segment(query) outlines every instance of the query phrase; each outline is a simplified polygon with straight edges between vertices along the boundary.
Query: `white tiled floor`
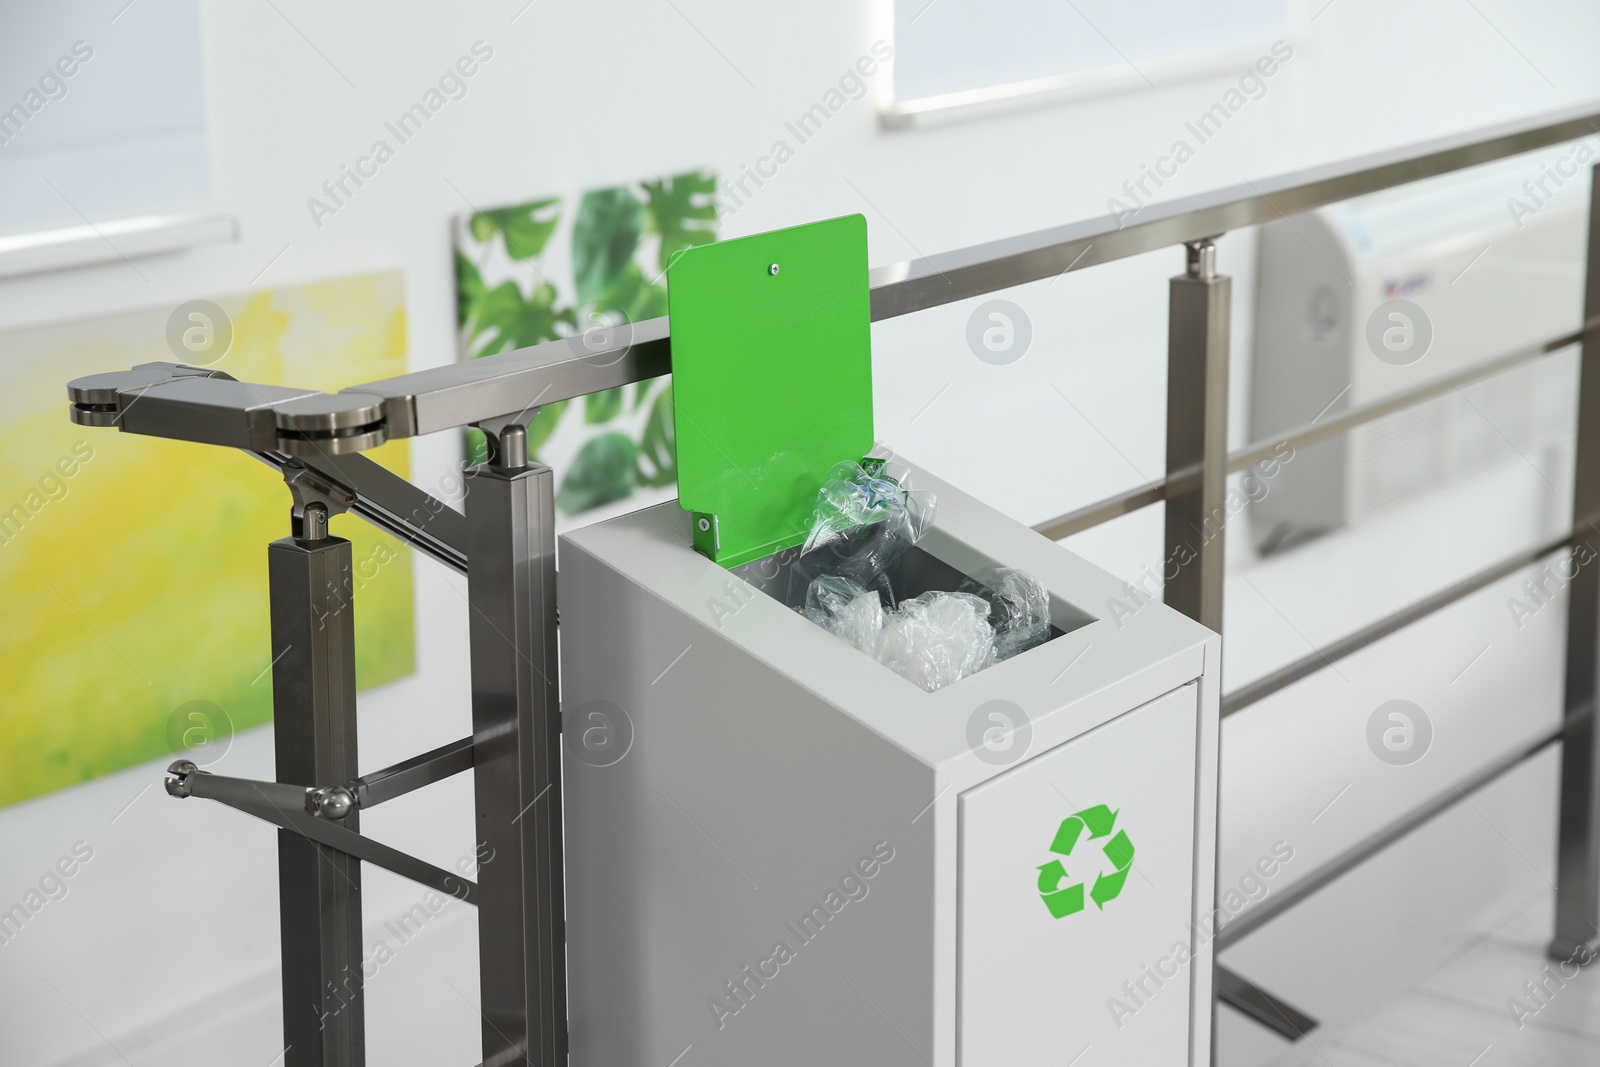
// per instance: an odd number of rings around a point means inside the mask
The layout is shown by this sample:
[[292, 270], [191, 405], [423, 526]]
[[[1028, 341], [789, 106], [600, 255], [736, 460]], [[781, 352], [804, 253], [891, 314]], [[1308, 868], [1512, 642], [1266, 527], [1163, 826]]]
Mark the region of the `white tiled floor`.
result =
[[[1569, 1067], [1600, 1063], [1600, 968], [1590, 967], [1563, 981], [1558, 965], [1545, 959], [1544, 946], [1551, 924], [1549, 899], [1542, 899], [1501, 927], [1469, 944], [1464, 950], [1371, 1017], [1336, 1030], [1319, 1029], [1269, 1062], [1276, 1067]], [[1526, 983], [1543, 984], [1542, 1004], [1527, 993]], [[1516, 997], [1526, 1006], [1520, 1021], [1509, 1005]]]

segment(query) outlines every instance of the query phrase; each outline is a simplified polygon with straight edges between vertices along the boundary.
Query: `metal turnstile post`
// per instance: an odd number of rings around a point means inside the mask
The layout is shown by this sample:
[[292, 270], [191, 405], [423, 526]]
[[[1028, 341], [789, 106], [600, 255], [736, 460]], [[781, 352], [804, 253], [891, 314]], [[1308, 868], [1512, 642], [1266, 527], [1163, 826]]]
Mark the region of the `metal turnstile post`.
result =
[[[327, 510], [315, 504], [306, 506], [298, 535], [273, 542], [268, 548], [276, 773], [279, 782], [310, 787], [346, 782], [358, 776], [351, 542], [327, 535]], [[282, 828], [278, 836], [285, 1067], [360, 1067], [364, 1062], [364, 1027], [360, 860]], [[357, 813], [353, 809], [341, 822], [348, 830], [359, 830]]]
[[490, 425], [491, 463], [472, 469], [467, 478], [469, 628], [479, 871], [479, 941], [484, 1063], [564, 1067], [567, 1054], [566, 973], [556, 611], [553, 471], [527, 461], [526, 431], [520, 421], [496, 429]]

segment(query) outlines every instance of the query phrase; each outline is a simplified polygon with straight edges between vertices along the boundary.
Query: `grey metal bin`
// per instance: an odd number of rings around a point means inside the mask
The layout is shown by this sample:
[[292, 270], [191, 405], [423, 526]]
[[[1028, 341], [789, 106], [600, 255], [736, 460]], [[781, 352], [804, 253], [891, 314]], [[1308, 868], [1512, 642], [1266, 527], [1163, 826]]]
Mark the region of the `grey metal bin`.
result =
[[[1029, 570], [1047, 587], [1060, 633], [1047, 643], [930, 694], [795, 613], [760, 587], [777, 560], [745, 565], [752, 582], [691, 550], [691, 516], [667, 503], [562, 536], [560, 548], [571, 1052], [574, 1067], [686, 1064], [1064, 1064], [1092, 1045], [1094, 1064], [1151, 1067], [1209, 1062], [1218, 718], [1218, 638], [1161, 603], [1132, 601], [1122, 582], [921, 470], [914, 483], [938, 493], [939, 517], [916, 551], [964, 575], [1000, 564]], [[1058, 917], [1043, 893], [1077, 885], [1080, 906]]]

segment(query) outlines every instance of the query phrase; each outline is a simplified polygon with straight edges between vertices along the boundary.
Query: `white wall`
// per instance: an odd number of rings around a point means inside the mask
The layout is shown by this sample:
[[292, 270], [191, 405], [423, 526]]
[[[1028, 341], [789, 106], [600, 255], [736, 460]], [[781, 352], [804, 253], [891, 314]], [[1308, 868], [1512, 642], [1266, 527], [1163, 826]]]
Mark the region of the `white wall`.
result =
[[[406, 272], [413, 367], [449, 362], [455, 350], [447, 220], [466, 209], [709, 164], [729, 175], [758, 157], [870, 47], [886, 21], [874, 5], [835, 0], [780, 8], [715, 0], [597, 4], [472, 0], [446, 5], [274, 3], [204, 5], [217, 190], [244, 230], [239, 243], [180, 255], [0, 283], [0, 329], [399, 265]], [[147, 1062], [179, 1048], [217, 1061], [266, 1064], [277, 1055], [273, 833], [239, 814], [162, 795], [155, 763], [0, 812], [0, 903], [17, 899], [77, 839], [91, 842], [96, 856], [0, 955], [0, 1064]], [[1161, 470], [1166, 279], [1181, 263], [1170, 250], [1008, 293], [1034, 320], [1034, 351], [1001, 369], [976, 361], [964, 346], [969, 301], [875, 327], [878, 436], [1023, 521], [1035, 522], [1155, 475]], [[1165, 187], [1172, 197], [1599, 97], [1600, 10], [1574, 1], [1333, 0], [1260, 101], [1252, 102]], [[904, 132], [881, 132], [868, 100], [848, 105], [724, 226], [730, 236], [857, 210], [866, 215], [877, 265], [1097, 214], [1231, 82], [1222, 78]], [[1305, 773], [1327, 757], [1317, 728], [1370, 710], [1310, 684], [1228, 724], [1225, 758], [1223, 874], [1279, 831], [1261, 810], [1317, 810], [1325, 783]], [[405, 950], [373, 983], [368, 1043], [373, 1063], [476, 1062], [473, 920], [452, 913]], [[419, 676], [362, 698], [363, 764], [374, 768], [468, 731], [463, 583], [419, 562]], [[478, 39], [494, 48], [465, 99], [451, 103], [336, 215], [315, 226], [304, 203]], [[445, 865], [469, 851], [470, 790], [462, 779], [371, 813], [363, 830]], [[1079, 543], [1081, 551], [1126, 574], [1158, 556], [1159, 515], [1152, 511]], [[1550, 716], [1554, 659], [1520, 699], [1514, 676], [1467, 694], [1481, 714]], [[1294, 837], [1307, 861], [1381, 821], [1398, 794], [1377, 789], [1371, 802]], [[1339, 990], [1319, 992], [1291, 941], [1250, 957], [1325, 1014], [1341, 1009]], [[374, 926], [419, 898], [417, 887], [368, 871], [368, 916]], [[263, 732], [240, 738], [220, 771], [268, 777], [271, 739]], [[1222, 269], [1239, 273], [1235, 316], [1247, 321], [1251, 243], [1233, 235], [1222, 244]], [[415, 443], [417, 479], [430, 486], [455, 455], [454, 434]], [[1423, 658], [1456, 656], [1424, 642], [1411, 657], [1373, 650], [1371, 670], [1402, 675]], [[1495, 892], [1521, 890], [1529, 878], [1498, 852]], [[1442, 752], [1462, 767], [1486, 753], [1467, 738]], [[982, 0], [937, 0], [930, 19]], [[1351, 928], [1369, 923], [1376, 903], [1365, 898]], [[96, 47], [116, 48], [116, 25]]]

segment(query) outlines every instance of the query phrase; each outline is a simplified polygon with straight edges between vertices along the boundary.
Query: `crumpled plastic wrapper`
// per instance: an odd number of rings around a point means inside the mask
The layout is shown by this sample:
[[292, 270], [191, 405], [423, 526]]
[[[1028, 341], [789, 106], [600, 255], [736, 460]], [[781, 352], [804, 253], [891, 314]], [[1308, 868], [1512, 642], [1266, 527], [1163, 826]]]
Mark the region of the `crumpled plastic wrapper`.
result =
[[787, 604], [803, 609], [812, 581], [824, 575], [843, 578], [864, 589], [877, 589], [891, 608], [898, 600], [885, 575], [932, 525], [936, 507], [934, 493], [909, 489], [906, 468], [893, 462], [868, 466], [843, 462], [833, 468], [819, 491], [810, 532], [791, 570]]
[[984, 669], [993, 662], [995, 633], [988, 621], [990, 606], [982, 598], [964, 593], [930, 591], [903, 602], [888, 617], [877, 648], [877, 660], [931, 693]]
[[1029, 573], [1013, 568], [994, 568], [964, 582], [958, 591], [929, 591], [901, 602], [888, 573], [932, 524], [936, 503], [932, 493], [910, 489], [904, 468], [890, 463], [865, 465], [846, 463], [835, 466], [819, 492], [812, 528], [798, 558], [791, 567], [788, 603], [812, 622], [931, 693], [1048, 640], [1050, 629], [1048, 592]]
[[822, 576], [813, 581], [806, 598], [805, 617], [931, 693], [979, 671], [993, 662], [995, 631], [988, 621], [992, 606], [981, 597], [961, 592], [926, 592], [885, 612], [880, 594], [837, 576]]
[[1001, 568], [988, 570], [962, 584], [961, 591], [982, 597], [989, 605], [988, 621], [994, 629], [995, 662], [1003, 661], [1045, 642], [1049, 637], [1051, 626], [1048, 591], [1031, 574], [1016, 568]]
[[876, 591], [867, 591], [847, 579], [834, 576], [822, 576], [813, 581], [807, 593], [803, 614], [811, 621], [862, 652], [875, 658], [885, 621], [882, 599]]

